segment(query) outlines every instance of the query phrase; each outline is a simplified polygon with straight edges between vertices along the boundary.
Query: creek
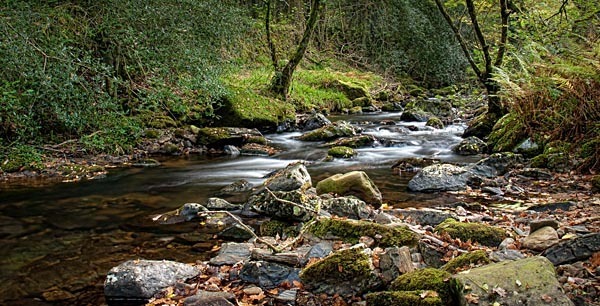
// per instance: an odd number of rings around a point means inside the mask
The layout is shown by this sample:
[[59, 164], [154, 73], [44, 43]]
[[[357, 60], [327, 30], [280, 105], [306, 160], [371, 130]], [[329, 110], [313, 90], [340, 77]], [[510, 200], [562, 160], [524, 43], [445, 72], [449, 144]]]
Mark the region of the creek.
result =
[[[273, 146], [283, 149], [282, 153], [269, 157], [252, 156], [222, 157], [200, 156], [161, 160], [162, 166], [155, 168], [131, 168], [114, 170], [101, 179], [72, 183], [61, 183], [44, 186], [0, 186], [0, 305], [99, 305], [103, 304], [103, 283], [107, 270], [126, 260], [139, 258], [150, 259], [164, 259], [188, 262], [207, 259], [214, 254], [213, 247], [220, 242], [212, 233], [201, 230], [196, 222], [167, 225], [153, 224], [149, 216], [175, 209], [188, 202], [202, 203], [219, 189], [242, 178], [257, 186], [267, 174], [297, 160], [305, 161], [314, 183], [333, 174], [359, 170], [366, 171], [382, 192], [384, 201], [396, 208], [427, 206], [453, 201], [449, 195], [410, 193], [405, 188], [413, 173], [393, 174], [390, 167], [396, 160], [407, 157], [428, 157], [450, 162], [467, 163], [476, 161], [478, 157], [466, 157], [453, 154], [451, 148], [460, 141], [464, 125], [459, 123], [440, 130], [425, 127], [424, 123], [399, 122], [400, 113], [379, 113], [362, 115], [333, 117], [332, 121], [341, 119], [349, 121], [363, 129], [363, 133], [377, 136], [384, 143], [371, 147], [358, 149], [358, 156], [350, 160], [322, 161], [328, 150], [319, 143], [302, 142], [295, 139], [299, 132], [266, 135]], [[393, 121], [397, 125], [381, 125], [381, 121]]]

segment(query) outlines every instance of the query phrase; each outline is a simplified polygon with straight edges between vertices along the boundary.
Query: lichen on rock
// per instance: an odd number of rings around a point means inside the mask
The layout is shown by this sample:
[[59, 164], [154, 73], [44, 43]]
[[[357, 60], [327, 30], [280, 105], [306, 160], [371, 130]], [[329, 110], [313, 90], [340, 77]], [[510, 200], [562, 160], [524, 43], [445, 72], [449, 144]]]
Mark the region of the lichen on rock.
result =
[[309, 231], [319, 237], [333, 236], [337, 237], [346, 242], [353, 243], [357, 243], [360, 237], [367, 236], [375, 239], [377, 245], [381, 247], [402, 246], [415, 246], [419, 238], [417, 234], [402, 226], [393, 226], [383, 225], [366, 221], [362, 221], [335, 219], [320, 219]]
[[437, 292], [441, 300], [444, 304], [449, 306], [454, 305], [458, 305], [458, 298], [457, 294], [460, 289], [460, 283], [452, 278], [450, 273], [442, 270], [431, 268], [425, 268], [401, 275], [393, 281], [389, 288], [392, 291], [403, 291], [426, 290], [432, 290]]
[[439, 233], [446, 233], [453, 238], [458, 238], [464, 241], [470, 240], [486, 246], [497, 247], [506, 237], [505, 231], [500, 228], [478, 223], [471, 223], [459, 222], [450, 218], [440, 224], [434, 230]]
[[471, 267], [477, 265], [481, 265], [488, 264], [491, 262], [486, 252], [482, 250], [477, 250], [477, 251], [466, 253], [459, 256], [451, 260], [447, 263], [440, 269], [451, 273], [455, 273], [462, 268], [467, 267]]

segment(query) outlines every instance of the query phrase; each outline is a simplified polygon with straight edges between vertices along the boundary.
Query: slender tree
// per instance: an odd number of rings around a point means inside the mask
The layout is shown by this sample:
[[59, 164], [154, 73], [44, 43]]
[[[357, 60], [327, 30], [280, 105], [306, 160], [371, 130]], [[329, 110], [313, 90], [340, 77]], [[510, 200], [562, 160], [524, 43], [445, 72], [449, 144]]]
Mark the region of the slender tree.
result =
[[477, 43], [482, 52], [482, 58], [483, 68], [479, 66], [474, 59], [466, 41], [450, 16], [441, 0], [435, 0], [437, 6], [454, 33], [470, 65], [480, 82], [486, 89], [488, 96], [488, 109], [487, 113], [484, 117], [470, 125], [463, 136], [477, 136], [482, 138], [488, 135], [491, 131], [496, 121], [502, 117], [506, 112], [498, 93], [501, 88], [500, 84], [493, 78], [493, 69], [502, 65], [505, 56], [508, 37], [509, 18], [512, 11], [509, 7], [509, 0], [499, 0], [501, 31], [495, 60], [493, 59], [488, 42], [479, 24], [475, 7], [473, 0], [465, 0], [466, 5], [473, 30], [475, 34]]
[[273, 64], [275, 70], [275, 74], [271, 82], [271, 91], [285, 99], [286, 99], [288, 94], [294, 72], [304, 55], [308, 47], [313, 32], [322, 10], [322, 0], [311, 0], [309, 17], [301, 40], [296, 50], [283, 68], [279, 67], [275, 49], [271, 36], [270, 29], [271, 9], [272, 11], [271, 4], [272, 0], [267, 0], [267, 6], [266, 23], [267, 38]]

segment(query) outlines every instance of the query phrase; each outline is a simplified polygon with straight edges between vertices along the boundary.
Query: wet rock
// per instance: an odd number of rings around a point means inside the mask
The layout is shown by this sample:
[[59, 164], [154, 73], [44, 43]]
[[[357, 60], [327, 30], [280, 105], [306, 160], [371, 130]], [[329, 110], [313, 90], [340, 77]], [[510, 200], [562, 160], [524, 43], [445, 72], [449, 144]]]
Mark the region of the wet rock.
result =
[[559, 238], [556, 230], [549, 226], [545, 226], [533, 232], [523, 240], [522, 244], [525, 248], [537, 251], [542, 251], [555, 244], [559, 241]]
[[331, 193], [342, 195], [353, 195], [376, 208], [380, 207], [382, 203], [382, 197], [381, 193], [377, 187], [364, 171], [353, 171], [343, 174], [337, 174], [319, 182], [316, 187], [316, 189], [318, 194]]
[[389, 102], [391, 103], [387, 103], [383, 104], [382, 109], [382, 111], [389, 112], [400, 112], [404, 110], [404, 109], [401, 103], [397, 102]]
[[444, 221], [449, 218], [455, 218], [450, 213], [434, 209], [424, 208], [422, 209], [400, 209], [394, 210], [394, 213], [400, 216], [404, 216], [404, 219], [409, 218], [413, 220], [418, 224], [425, 225], [436, 226]]
[[376, 138], [371, 135], [358, 135], [353, 137], [343, 138], [339, 139], [331, 143], [326, 144], [333, 147], [339, 146], [353, 148], [357, 148], [371, 146], [376, 142]]
[[541, 219], [537, 220], [534, 220], [529, 223], [530, 231], [531, 234], [541, 228], [548, 226], [553, 228], [554, 229], [558, 229], [560, 225], [558, 221], [554, 219]]
[[191, 278], [197, 276], [200, 271], [191, 265], [170, 261], [134, 260], [130, 260], [119, 265], [113, 268], [109, 271], [104, 284], [104, 293], [107, 299], [114, 298], [147, 299], [151, 297], [166, 287], [174, 285], [177, 281]]
[[195, 295], [188, 297], [184, 299], [184, 306], [224, 306], [235, 305], [232, 303], [236, 303], [236, 298], [234, 294], [229, 292], [215, 292], [200, 290]]
[[[461, 298], [461, 305], [504, 305], [508, 306], [527, 305], [562, 305], [567, 306], [574, 305], [563, 292], [556, 278], [554, 267], [546, 258], [540, 256], [514, 261], [506, 261], [472, 269], [466, 274], [459, 273], [453, 277], [464, 285]], [[478, 297], [477, 304], [474, 299], [465, 299], [467, 293], [472, 297]]]
[[133, 163], [132, 164], [133, 167], [140, 168], [151, 168], [158, 167], [162, 164], [158, 161], [153, 159], [146, 158], [148, 159], [143, 159], [137, 160]]
[[244, 179], [240, 179], [220, 189], [216, 194], [218, 196], [226, 196], [244, 192], [251, 190], [252, 186], [248, 181]]
[[401, 115], [400, 120], [407, 122], [427, 122], [433, 115], [422, 110], [417, 108], [412, 108], [408, 109], [408, 108], [403, 111]]
[[202, 205], [197, 203], [186, 203], [179, 208], [179, 209], [165, 213], [157, 215], [152, 217], [152, 221], [156, 222], [160, 224], [173, 224], [190, 221], [196, 218], [199, 218], [200, 213], [208, 211], [208, 209]]
[[227, 211], [238, 210], [242, 208], [242, 205], [240, 205], [232, 204], [225, 200], [220, 198], [210, 198], [206, 201], [205, 206], [208, 210], [219, 211]]
[[323, 114], [319, 113], [314, 113], [309, 116], [306, 120], [302, 129], [304, 131], [309, 131], [317, 129], [322, 127], [327, 126], [332, 124], [330, 120], [326, 118]]
[[595, 253], [600, 251], [600, 233], [592, 233], [561, 242], [547, 249], [542, 255], [547, 258], [555, 265], [565, 264], [587, 259]]
[[211, 148], [221, 148], [227, 145], [231, 145], [240, 147], [250, 139], [263, 136], [257, 129], [253, 129], [230, 127], [217, 127], [215, 128], [207, 127], [199, 129], [197, 139], [198, 143]]
[[515, 153], [521, 154], [527, 157], [533, 157], [541, 153], [542, 153], [542, 148], [530, 138], [527, 138], [516, 146], [513, 150], [514, 154]]
[[244, 265], [240, 272], [240, 278], [244, 281], [256, 284], [262, 288], [268, 289], [276, 287], [285, 282], [291, 283], [299, 280], [299, 276], [300, 269], [291, 267], [284, 265], [271, 262], [261, 261], [255, 261], [244, 264]]
[[[304, 222], [310, 220], [314, 215], [317, 208], [321, 206], [322, 200], [318, 196], [304, 193], [300, 191], [296, 190], [287, 192], [279, 191], [274, 191], [275, 198], [269, 193], [265, 191], [257, 195], [252, 196], [248, 201], [247, 205], [257, 212], [264, 215], [286, 221], [297, 221]], [[277, 199], [282, 199], [286, 201], [280, 201]], [[293, 204], [288, 202], [293, 202]]]
[[409, 247], [403, 246], [405, 247], [396, 247], [386, 248], [383, 253], [378, 254], [379, 256], [379, 269], [381, 272], [381, 277], [384, 283], [389, 283], [398, 277], [399, 275], [411, 272], [415, 269], [413, 264], [411, 255]]
[[459, 222], [453, 219], [448, 219], [436, 227], [435, 231], [439, 233], [447, 233], [453, 238], [458, 238], [465, 242], [469, 240], [474, 242], [478, 242], [483, 245], [493, 247], [497, 246], [506, 238], [506, 234], [503, 229], [483, 224]]
[[445, 305], [458, 305], [455, 291], [458, 286], [456, 280], [452, 279], [451, 274], [445, 271], [432, 268], [425, 268], [401, 275], [392, 282], [389, 288], [392, 291], [404, 291], [427, 290], [431, 290], [437, 292], [439, 296]]
[[469, 180], [474, 176], [467, 168], [446, 164], [435, 164], [424, 168], [411, 179], [408, 184], [408, 189], [412, 191], [427, 192], [462, 190], [466, 188]]
[[522, 160], [522, 156], [514, 153], [504, 152], [506, 153], [495, 153], [486, 158], [481, 160], [474, 165], [470, 170], [472, 172], [477, 174], [488, 178], [492, 178], [498, 176], [503, 175], [510, 170], [516, 167]]
[[328, 155], [335, 158], [351, 158], [357, 155], [357, 152], [353, 149], [349, 147], [337, 146], [328, 150]]
[[274, 155], [280, 151], [270, 146], [262, 144], [254, 143], [247, 143], [242, 146], [240, 151], [241, 155], [248, 156], [269, 156]]
[[357, 198], [351, 196], [349, 197], [341, 197], [329, 199], [323, 201], [322, 208], [332, 214], [341, 217], [347, 217], [347, 218], [360, 220], [363, 219], [367, 219], [371, 216], [373, 212], [371, 208], [363, 201]]
[[224, 154], [234, 156], [240, 155], [240, 150], [235, 146], [231, 145], [227, 145], [223, 147]]
[[531, 211], [542, 212], [553, 212], [559, 210], [565, 211], [569, 211], [572, 207], [576, 206], [578, 204], [576, 202], [568, 201], [564, 202], [562, 202], [545, 204], [541, 204], [532, 206], [527, 209], [527, 210]]
[[404, 227], [400, 226], [384, 225], [365, 221], [336, 219], [320, 219], [310, 230], [311, 233], [320, 238], [336, 238], [349, 243], [357, 243], [362, 236], [367, 236], [375, 239], [375, 244], [381, 247], [404, 246], [415, 246], [419, 238], [417, 234]]
[[451, 118], [453, 114], [453, 109], [452, 104], [448, 101], [443, 100], [436, 98], [430, 98], [426, 99], [417, 99], [411, 102], [406, 105], [406, 109], [416, 108], [424, 111], [438, 117], [443, 118]]
[[349, 123], [344, 121], [339, 121], [330, 125], [319, 128], [319, 129], [308, 132], [300, 136], [299, 139], [305, 141], [330, 141], [338, 138], [355, 136], [357, 132], [353, 126]]
[[43, 292], [42, 295], [44, 299], [45, 300], [49, 302], [56, 302], [70, 300], [74, 299], [76, 296], [71, 293], [67, 291], [56, 288], [53, 290], [51, 290]]
[[284, 290], [276, 296], [275, 297], [276, 300], [282, 302], [287, 304], [285, 305], [295, 305], [296, 298], [297, 294], [297, 290]]
[[305, 190], [313, 186], [312, 185], [311, 176], [303, 163], [299, 162], [290, 164], [283, 169], [279, 170], [264, 182], [265, 187], [272, 191], [291, 191], [299, 189]]
[[487, 149], [487, 145], [484, 141], [474, 136], [472, 136], [462, 140], [459, 144], [452, 148], [452, 151], [460, 155], [475, 155], [484, 153]]
[[444, 265], [441, 269], [450, 273], [454, 273], [458, 272], [462, 268], [471, 268], [475, 266], [479, 266], [489, 264], [490, 260], [486, 252], [482, 250], [477, 250], [469, 253], [465, 253], [451, 260]]
[[425, 167], [430, 166], [434, 164], [439, 163], [439, 160], [435, 159], [427, 158], [419, 158], [412, 157], [408, 158], [404, 158], [396, 161], [392, 167], [392, 171], [396, 174], [403, 172], [416, 172]]
[[442, 121], [437, 117], [432, 117], [428, 119], [426, 123], [426, 126], [435, 128], [436, 129], [443, 129], [444, 127], [444, 125]]
[[228, 243], [224, 243], [216, 256], [210, 259], [210, 264], [219, 266], [224, 265], [232, 265], [236, 263], [245, 261], [250, 260], [251, 252], [254, 247], [253, 243], [240, 243], [230, 242]]
[[374, 268], [369, 254], [370, 250], [359, 245], [359, 246], [335, 252], [327, 257], [306, 267], [301, 271], [300, 276], [303, 283], [311, 292], [318, 293], [325, 293], [330, 295], [337, 294], [344, 296], [360, 294], [378, 286], [382, 283], [374, 272]]

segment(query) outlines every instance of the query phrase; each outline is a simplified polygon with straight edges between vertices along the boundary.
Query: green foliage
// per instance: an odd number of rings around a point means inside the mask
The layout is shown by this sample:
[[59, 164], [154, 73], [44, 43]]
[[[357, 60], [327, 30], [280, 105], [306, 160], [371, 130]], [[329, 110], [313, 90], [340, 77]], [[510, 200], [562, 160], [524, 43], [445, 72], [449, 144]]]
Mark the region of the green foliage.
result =
[[0, 155], [0, 171], [9, 172], [14, 172], [24, 170], [40, 170], [44, 168], [40, 152], [35, 148], [31, 146], [27, 145], [16, 145], [7, 150], [3, 155]]

